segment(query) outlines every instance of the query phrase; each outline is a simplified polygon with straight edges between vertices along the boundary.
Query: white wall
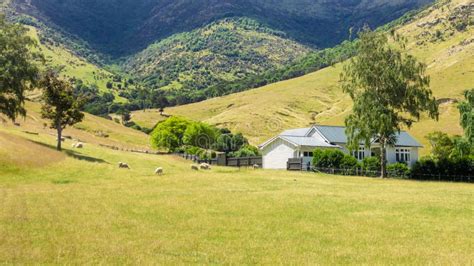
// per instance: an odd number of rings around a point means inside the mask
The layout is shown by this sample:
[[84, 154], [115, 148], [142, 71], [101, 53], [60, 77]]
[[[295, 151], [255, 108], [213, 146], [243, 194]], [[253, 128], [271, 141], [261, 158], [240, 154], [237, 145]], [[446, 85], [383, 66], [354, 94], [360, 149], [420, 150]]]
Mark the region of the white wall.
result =
[[262, 151], [263, 159], [263, 169], [287, 169], [287, 163], [289, 158], [296, 158], [296, 153], [294, 147], [290, 144], [280, 139], [277, 139], [270, 144], [265, 147]]

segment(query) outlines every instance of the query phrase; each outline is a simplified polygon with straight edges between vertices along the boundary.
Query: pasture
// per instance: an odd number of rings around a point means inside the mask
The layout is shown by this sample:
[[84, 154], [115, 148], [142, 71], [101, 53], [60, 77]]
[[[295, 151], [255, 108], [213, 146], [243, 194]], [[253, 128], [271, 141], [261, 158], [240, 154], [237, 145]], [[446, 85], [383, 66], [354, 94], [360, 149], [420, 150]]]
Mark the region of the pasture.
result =
[[[310, 173], [224, 168], [214, 168], [210, 171], [191, 171], [190, 162], [171, 156], [138, 154], [106, 149], [88, 142], [83, 149], [72, 149], [70, 139], [65, 144], [66, 149], [62, 154], [53, 150], [54, 137], [46, 134], [30, 135], [16, 129], [1, 127], [0, 133], [0, 263], [97, 264], [137, 263], [187, 264], [376, 264], [473, 264], [474, 257], [474, 185], [466, 184], [419, 182], [321, 175]], [[118, 169], [117, 162], [127, 162], [132, 169]], [[157, 167], [164, 167], [164, 175], [158, 176], [153, 173]]]

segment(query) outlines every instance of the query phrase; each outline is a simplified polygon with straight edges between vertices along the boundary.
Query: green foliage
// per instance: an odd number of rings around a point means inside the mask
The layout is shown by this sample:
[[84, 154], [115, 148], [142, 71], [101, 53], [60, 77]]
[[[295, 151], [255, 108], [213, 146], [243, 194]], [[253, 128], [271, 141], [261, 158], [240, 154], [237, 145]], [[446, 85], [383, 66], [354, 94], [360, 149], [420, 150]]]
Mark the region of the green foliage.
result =
[[380, 160], [376, 157], [366, 157], [362, 162], [362, 169], [366, 171], [376, 172], [380, 171], [381, 167], [381, 163]]
[[82, 121], [85, 115], [80, 111], [83, 104], [82, 100], [75, 97], [73, 89], [70, 83], [59, 79], [55, 73], [48, 71], [41, 80], [39, 85], [43, 90], [43, 99], [44, 103], [41, 112], [42, 117], [51, 121], [51, 128], [56, 129], [58, 134], [58, 140], [57, 149], [61, 151], [61, 134], [64, 128], [71, 126]]
[[471, 157], [456, 158], [450, 159], [445, 159], [436, 161], [431, 158], [423, 158], [414, 164], [411, 170], [411, 178], [415, 179], [426, 180], [439, 180], [454, 181], [456, 177], [462, 176], [466, 177], [474, 175], [474, 159], [471, 155]]
[[358, 160], [353, 156], [346, 154], [345, 154], [340, 163], [340, 168], [343, 169], [350, 170], [354, 170], [360, 168], [361, 168], [361, 166]]
[[231, 157], [238, 158], [249, 157], [253, 157], [261, 155], [257, 147], [249, 145], [244, 145], [246, 146], [243, 146], [237, 151], [229, 154], [228, 156]]
[[227, 129], [223, 130], [221, 130], [221, 133], [217, 139], [215, 144], [213, 147], [215, 150], [226, 153], [235, 152], [241, 149], [243, 146], [248, 144], [248, 141], [241, 133], [233, 134]]
[[345, 155], [342, 151], [335, 149], [316, 149], [313, 153], [313, 165], [318, 168], [333, 168], [338, 169], [341, 167], [341, 163], [343, 162]]
[[188, 120], [183, 118], [177, 117], [171, 117], [166, 120], [158, 124], [153, 131], [151, 135], [151, 142], [154, 147], [160, 149], [166, 149], [171, 152], [183, 145], [183, 138], [187, 127], [192, 123]]
[[[386, 147], [395, 141], [394, 136], [400, 131], [402, 126], [410, 127], [415, 121], [419, 120], [422, 113], [426, 112], [430, 118], [438, 119], [438, 105], [429, 88], [429, 77], [425, 75], [426, 66], [418, 62], [412, 55], [405, 55], [398, 49], [388, 43], [388, 38], [384, 33], [374, 32], [366, 27], [359, 35], [358, 56], [350, 60], [349, 64], [345, 66], [341, 78], [343, 91], [351, 97], [354, 103], [352, 113], [346, 119], [347, 133], [349, 140], [349, 146], [354, 149], [358, 147], [361, 141], [365, 142], [366, 146], [370, 146], [372, 140], [376, 137], [382, 148], [381, 165], [381, 173], [384, 178], [386, 171]], [[404, 42], [398, 36], [394, 36], [394, 42], [404, 49]]]
[[406, 178], [410, 177], [411, 170], [410, 169], [406, 164], [402, 163], [396, 163], [394, 164], [389, 164], [387, 167], [387, 172], [390, 177]]
[[205, 149], [209, 149], [213, 146], [217, 139], [219, 134], [217, 129], [211, 126], [201, 122], [193, 122], [188, 125], [184, 133], [183, 138], [183, 143], [186, 145], [199, 147]]
[[474, 89], [473, 89], [466, 91], [464, 95], [465, 97], [465, 101], [461, 102], [458, 106], [461, 118], [460, 119], [460, 123], [464, 130], [464, 135], [468, 141], [471, 145], [474, 145]]
[[23, 108], [25, 99], [24, 92], [35, 85], [38, 74], [38, 69], [34, 61], [39, 56], [31, 52], [31, 48], [37, 47], [35, 41], [26, 35], [27, 29], [22, 26], [15, 24], [10, 24], [6, 22], [4, 16], [0, 14], [0, 113], [13, 121], [18, 115], [25, 116], [27, 111]]
[[427, 135], [426, 138], [429, 142], [431, 146], [431, 150], [432, 156], [435, 160], [442, 160], [449, 159], [453, 153], [454, 147], [453, 139], [447, 134], [439, 131], [437, 131]]

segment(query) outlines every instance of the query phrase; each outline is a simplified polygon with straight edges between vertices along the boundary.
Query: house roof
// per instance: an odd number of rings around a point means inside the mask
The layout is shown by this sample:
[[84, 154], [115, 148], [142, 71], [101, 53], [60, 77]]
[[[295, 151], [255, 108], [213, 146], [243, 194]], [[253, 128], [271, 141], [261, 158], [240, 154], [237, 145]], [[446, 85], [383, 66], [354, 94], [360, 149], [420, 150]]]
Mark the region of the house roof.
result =
[[279, 137], [289, 142], [298, 146], [318, 147], [328, 147], [335, 148], [340, 146], [333, 145], [333, 144], [318, 140], [318, 139], [311, 137], [288, 136], [287, 136], [281, 136]]
[[[316, 125], [315, 128], [327, 139], [332, 143], [343, 143], [343, 144], [347, 143], [347, 137], [345, 133], [345, 127], [337, 126], [324, 126]], [[396, 133], [397, 142], [394, 146], [415, 147], [422, 147], [422, 145], [408, 133], [404, 131], [400, 131], [402, 132]]]
[[[285, 140], [295, 145], [299, 146], [322, 147], [338, 147], [337, 144], [347, 144], [347, 137], [345, 131], [345, 127], [339, 126], [331, 126], [315, 125], [315, 126], [308, 128], [291, 129], [283, 132], [278, 136], [273, 138], [260, 146], [263, 147], [274, 141], [276, 139], [280, 138]], [[408, 133], [404, 131], [400, 131], [402, 132], [396, 134], [397, 140], [395, 146], [410, 147], [422, 147], [422, 145]], [[312, 130], [312, 129], [316, 129], [322, 136], [327, 142], [322, 141], [316, 138], [309, 136]]]

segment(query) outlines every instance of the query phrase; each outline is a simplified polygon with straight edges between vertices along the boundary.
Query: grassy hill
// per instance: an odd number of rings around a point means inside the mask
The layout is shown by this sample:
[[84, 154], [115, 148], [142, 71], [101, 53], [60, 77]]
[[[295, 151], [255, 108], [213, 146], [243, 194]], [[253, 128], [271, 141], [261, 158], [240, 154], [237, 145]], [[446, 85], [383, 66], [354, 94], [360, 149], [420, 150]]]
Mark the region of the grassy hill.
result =
[[[110, 120], [87, 114], [83, 122], [68, 128], [64, 131], [64, 135], [76, 140], [79, 140], [88, 143], [108, 145], [126, 149], [149, 149], [149, 136], [139, 131], [128, 128]], [[27, 116], [23, 119], [19, 118], [18, 121], [22, 127], [17, 127], [10, 123], [2, 123], [2, 128], [17, 134], [24, 135], [28, 132], [32, 135], [37, 134], [51, 136], [55, 135], [56, 131], [45, 126], [46, 121], [41, 118], [41, 104], [34, 102], [27, 102], [26, 106], [27, 110]], [[70, 146], [74, 141], [70, 139], [66, 139], [66, 146]]]
[[[87, 142], [84, 149], [72, 150], [67, 139], [63, 154], [54, 150], [55, 137], [39, 129], [41, 121], [37, 121], [36, 106], [28, 104], [29, 118], [19, 127], [1, 125], [0, 131], [0, 263], [9, 264], [287, 264], [468, 264], [473, 261], [474, 189], [471, 184], [440, 183], [330, 176], [311, 173], [224, 168], [215, 168], [209, 172], [191, 171], [189, 162], [177, 157], [130, 153], [102, 148], [95, 143], [96, 137], [85, 131], [75, 129], [66, 131], [70, 135], [84, 137]], [[85, 124], [93, 131], [109, 127], [116, 141], [130, 143], [145, 140], [143, 136], [96, 117], [87, 116]], [[165, 176], [156, 176], [152, 173], [158, 165], [165, 169]], [[131, 170], [118, 169], [117, 165], [120, 161], [130, 163]], [[23, 133], [33, 127], [39, 131], [39, 135]]]
[[130, 57], [121, 64], [122, 69], [129, 73], [138, 77], [148, 86], [160, 88], [171, 95], [176, 94], [182, 97], [189, 97], [188, 101], [195, 101], [200, 96], [204, 95], [206, 89], [221, 82], [237, 80], [291, 63], [311, 50], [304, 46], [288, 39], [284, 33], [272, 30], [254, 20], [241, 18], [242, 19], [227, 19], [221, 20], [191, 32], [178, 34], [152, 45], [143, 51]]
[[[338, 82], [342, 64], [338, 65], [295, 79], [273, 84], [260, 88], [224, 97], [217, 98], [198, 103], [166, 109], [167, 114], [184, 116], [240, 131], [249, 136], [255, 145], [288, 128], [303, 127], [313, 123], [341, 125], [351, 109], [350, 99], [343, 94]], [[409, 52], [428, 65], [428, 73], [431, 77], [431, 87], [436, 97], [442, 100], [440, 121], [436, 122], [423, 119], [409, 131], [427, 146], [424, 136], [434, 130], [441, 130], [453, 134], [461, 134], [457, 110], [453, 102], [461, 98], [464, 90], [472, 88], [474, 77], [474, 31], [472, 17], [466, 16], [473, 7], [469, 0], [453, 0], [441, 2], [418, 15], [412, 22], [397, 28], [398, 32], [407, 38]], [[134, 113], [134, 122], [150, 127], [163, 118], [155, 111]], [[462, 23], [466, 23], [466, 27], [460, 30], [456, 27]]]

